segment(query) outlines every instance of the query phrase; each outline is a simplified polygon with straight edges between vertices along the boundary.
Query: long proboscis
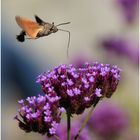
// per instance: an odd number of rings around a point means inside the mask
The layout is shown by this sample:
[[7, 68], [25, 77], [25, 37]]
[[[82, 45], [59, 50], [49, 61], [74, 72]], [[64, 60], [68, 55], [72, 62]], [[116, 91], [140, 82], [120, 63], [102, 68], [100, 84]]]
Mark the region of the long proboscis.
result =
[[70, 40], [70, 31], [61, 29], [57, 29], [61, 31], [67, 32], [69, 36], [68, 37], [67, 51], [67, 57], [69, 57], [69, 52]]

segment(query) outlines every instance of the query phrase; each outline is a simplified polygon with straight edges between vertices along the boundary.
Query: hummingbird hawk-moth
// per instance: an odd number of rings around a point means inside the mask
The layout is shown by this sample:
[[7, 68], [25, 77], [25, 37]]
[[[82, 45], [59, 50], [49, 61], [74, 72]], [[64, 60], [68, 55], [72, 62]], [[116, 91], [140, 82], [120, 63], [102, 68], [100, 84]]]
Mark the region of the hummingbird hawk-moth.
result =
[[70, 32], [66, 30], [56, 28], [61, 25], [70, 24], [70, 22], [63, 23], [56, 25], [55, 26], [53, 21], [52, 23], [45, 22], [40, 18], [36, 15], [35, 14], [35, 18], [36, 22], [33, 21], [22, 17], [20, 16], [16, 16], [15, 18], [17, 23], [21, 28], [22, 30], [18, 36], [17, 34], [17, 40], [21, 42], [25, 42], [25, 36], [27, 36], [30, 38], [26, 38], [27, 39], [37, 39], [41, 37], [47, 36], [58, 31], [58, 30], [63, 31], [68, 33], [69, 35], [67, 50], [67, 54], [68, 56], [68, 52], [70, 41]]

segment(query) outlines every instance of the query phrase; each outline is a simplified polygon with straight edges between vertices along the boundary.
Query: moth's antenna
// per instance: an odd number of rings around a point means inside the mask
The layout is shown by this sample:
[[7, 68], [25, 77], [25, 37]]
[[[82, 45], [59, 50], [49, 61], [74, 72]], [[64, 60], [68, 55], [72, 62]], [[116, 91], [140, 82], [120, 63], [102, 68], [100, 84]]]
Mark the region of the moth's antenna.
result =
[[[67, 32], [69, 36], [68, 38], [68, 45], [67, 45], [67, 57], [69, 57], [69, 46], [70, 46], [70, 31], [67, 30], [63, 30], [63, 29], [57, 29], [61, 31]], [[64, 24], [69, 24], [69, 23], [62, 23], [61, 25], [64, 25]], [[60, 24], [59, 24], [60, 25]]]
[[70, 24], [70, 22], [65, 22], [67, 23], [63, 23], [56, 25], [56, 27], [59, 26], [67, 24]]

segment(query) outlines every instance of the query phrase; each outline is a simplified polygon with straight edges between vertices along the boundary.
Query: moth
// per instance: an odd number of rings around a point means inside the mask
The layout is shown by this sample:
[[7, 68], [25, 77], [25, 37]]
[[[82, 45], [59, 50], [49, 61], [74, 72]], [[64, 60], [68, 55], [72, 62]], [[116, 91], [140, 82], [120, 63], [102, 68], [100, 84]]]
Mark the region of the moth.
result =
[[68, 40], [67, 51], [67, 55], [68, 57], [68, 52], [70, 41], [70, 31], [66, 30], [60, 29], [57, 27], [59, 26], [67, 24], [70, 24], [70, 22], [63, 23], [56, 25], [54, 25], [54, 22], [50, 23], [44, 21], [36, 15], [35, 14], [35, 18], [36, 22], [25, 18], [20, 16], [16, 16], [15, 19], [17, 23], [22, 30], [19, 35], [16, 36], [18, 37], [16, 37], [18, 41], [22, 42], [26, 41], [25, 40], [25, 36], [29, 36], [26, 39], [37, 39], [41, 37], [47, 36], [53, 33], [55, 33], [59, 30], [62, 31], [67, 32], [69, 36]]

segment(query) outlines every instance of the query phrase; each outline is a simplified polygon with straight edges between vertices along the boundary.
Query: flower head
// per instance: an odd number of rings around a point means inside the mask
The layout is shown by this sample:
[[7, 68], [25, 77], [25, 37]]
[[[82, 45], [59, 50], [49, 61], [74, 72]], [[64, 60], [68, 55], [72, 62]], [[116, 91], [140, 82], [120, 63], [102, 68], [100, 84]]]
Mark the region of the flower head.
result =
[[138, 17], [138, 10], [139, 0], [117, 0], [117, 3], [120, 7], [123, 13], [125, 18], [128, 23], [132, 23], [136, 17], [137, 15]]
[[97, 63], [84, 63], [82, 67], [78, 68], [78, 67], [71, 64], [67, 65], [63, 64], [59, 66], [48, 72], [43, 73], [37, 77], [37, 82], [41, 84], [43, 92], [48, 96], [49, 95], [56, 95], [60, 98], [59, 102], [61, 107], [65, 107], [65, 110], [69, 110], [71, 114], [81, 114], [84, 110], [92, 105], [96, 105], [99, 100], [104, 97], [110, 98], [115, 90], [117, 86], [120, 79], [120, 69], [116, 66], [112, 66], [108, 64], [103, 64], [99, 63], [95, 62]]
[[88, 121], [88, 126], [92, 132], [92, 129], [95, 133], [96, 134], [105, 140], [110, 140], [114, 139], [114, 138], [119, 136], [124, 131], [126, 127], [128, 122], [128, 117], [127, 119], [126, 115], [123, 110], [116, 106], [111, 104], [112, 103], [103, 103], [99, 106], [97, 106], [97, 107], [93, 114], [90, 118], [89, 123]]
[[119, 37], [115, 36], [110, 37], [104, 38], [103, 38], [100, 43], [101, 47], [102, 47], [107, 51], [109, 52], [108, 55], [110, 52], [119, 56], [123, 56], [126, 57], [135, 64], [138, 65], [139, 61], [139, 53], [138, 48], [136, 44], [136, 43], [133, 42], [133, 44], [131, 41], [124, 38]]
[[57, 127], [60, 121], [60, 117], [61, 113], [60, 109], [58, 109], [59, 102], [59, 97], [58, 97], [54, 94], [55, 95], [50, 94], [52, 95], [48, 95], [42, 96], [43, 95], [38, 95], [38, 97], [34, 96], [33, 97], [29, 97], [25, 100], [20, 100], [19, 102], [21, 106], [21, 107], [18, 111], [19, 115], [16, 116], [15, 119], [18, 120], [19, 124], [19, 127], [25, 131], [26, 132], [30, 132], [32, 131], [37, 132], [43, 134], [47, 133], [48, 136], [51, 136], [55, 134], [56, 132]]

